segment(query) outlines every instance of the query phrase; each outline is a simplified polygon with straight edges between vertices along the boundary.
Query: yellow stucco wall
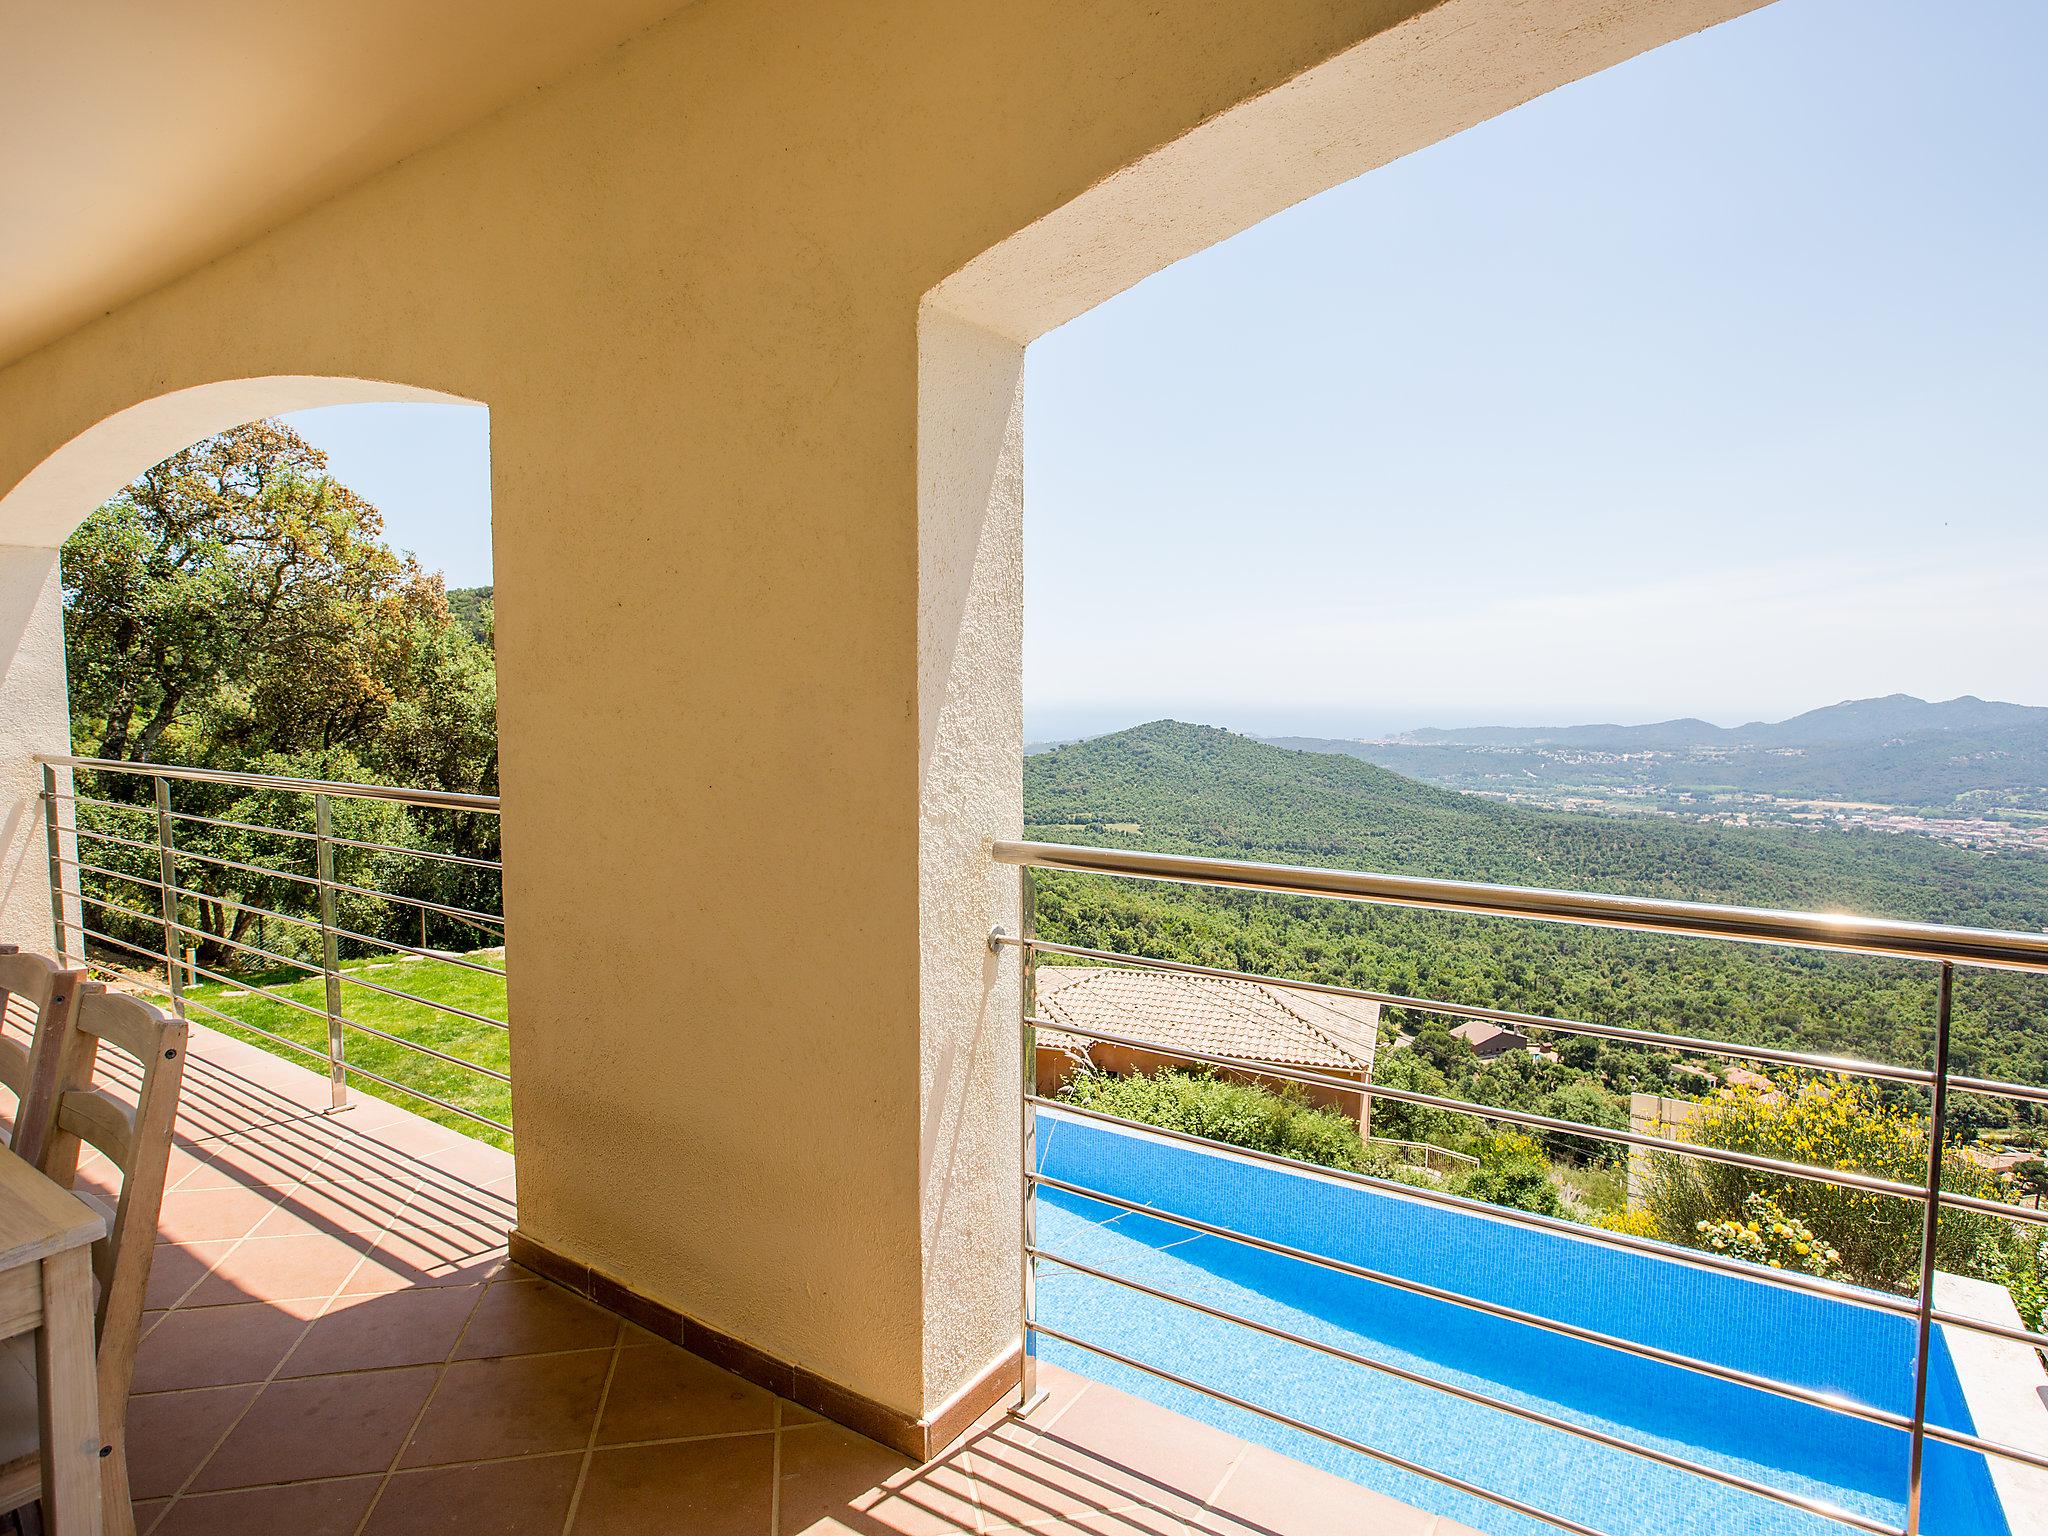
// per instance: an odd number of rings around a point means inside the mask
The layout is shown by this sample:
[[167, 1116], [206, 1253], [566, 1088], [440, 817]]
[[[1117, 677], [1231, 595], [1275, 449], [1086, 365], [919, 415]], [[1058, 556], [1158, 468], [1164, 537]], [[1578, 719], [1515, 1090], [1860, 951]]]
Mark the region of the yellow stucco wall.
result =
[[[1016, 832], [1016, 362], [1021, 342], [1162, 265], [1291, 201], [1565, 81], [1749, 6], [1747, 0], [1168, 0], [1026, 0], [700, 0], [595, 64], [0, 373], [0, 487], [13, 486], [70, 440], [134, 403], [220, 380], [314, 375], [392, 381], [489, 405], [521, 1223], [540, 1240], [766, 1349], [912, 1413], [930, 1409], [1013, 1340], [1015, 1036], [1004, 972], [973, 947], [1011, 888], [977, 854], [982, 837]], [[95, 462], [90, 438], [62, 465], [77, 516], [139, 465]], [[47, 525], [12, 527], [0, 501], [0, 543], [47, 543]], [[919, 400], [921, 366], [953, 391]]]

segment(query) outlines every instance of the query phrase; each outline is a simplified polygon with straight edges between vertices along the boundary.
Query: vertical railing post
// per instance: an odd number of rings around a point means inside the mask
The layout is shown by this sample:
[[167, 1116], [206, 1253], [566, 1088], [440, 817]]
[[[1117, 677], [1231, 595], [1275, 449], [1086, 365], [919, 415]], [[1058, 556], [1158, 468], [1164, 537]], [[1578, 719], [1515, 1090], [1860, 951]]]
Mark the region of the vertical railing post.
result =
[[326, 793], [315, 793], [316, 859], [327, 1025], [331, 1104], [337, 1110], [347, 1103], [345, 1048], [342, 1020], [338, 942], [335, 917], [334, 867], [330, 799]]
[[158, 840], [163, 949], [169, 992], [174, 1014], [182, 1022], [186, 1018], [183, 995], [184, 981], [180, 960], [175, 844], [168, 778], [153, 774]]
[[55, 765], [45, 763], [42, 768], [45, 831], [55, 952], [61, 965], [68, 968], [84, 964], [82, 884], [76, 865], [77, 851], [75, 829], [70, 836], [72, 867], [67, 875], [65, 849], [67, 827], [75, 827], [75, 821], [65, 815], [60, 784], [73, 782], [68, 768], [61, 782]]
[[1027, 865], [1019, 869], [1021, 1097], [1020, 1174], [1020, 1395], [1017, 1413], [1028, 1414], [1040, 1399], [1032, 1334], [1035, 1319], [1036, 1237], [1037, 1110], [1033, 1100], [1037, 1092], [1036, 1057], [1036, 1026], [1035, 871]]
[[1910, 1435], [1909, 1466], [1905, 1536], [1918, 1536], [1922, 1502], [1930, 1350], [1933, 1324], [1935, 1265], [1940, 1213], [1954, 965], [1944, 961], [1940, 968], [1930, 1113], [1926, 1195], [1924, 1201], [1918, 1304], [1913, 1416]]

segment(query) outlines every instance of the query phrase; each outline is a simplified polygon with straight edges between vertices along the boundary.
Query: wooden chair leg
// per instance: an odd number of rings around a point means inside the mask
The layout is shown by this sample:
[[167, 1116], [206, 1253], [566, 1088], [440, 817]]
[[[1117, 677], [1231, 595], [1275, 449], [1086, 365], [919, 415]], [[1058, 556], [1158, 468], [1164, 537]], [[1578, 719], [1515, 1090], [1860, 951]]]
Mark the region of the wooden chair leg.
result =
[[137, 1536], [126, 1456], [125, 1429], [117, 1425], [107, 1432], [107, 1443], [110, 1448], [101, 1461], [101, 1476], [104, 1536]]

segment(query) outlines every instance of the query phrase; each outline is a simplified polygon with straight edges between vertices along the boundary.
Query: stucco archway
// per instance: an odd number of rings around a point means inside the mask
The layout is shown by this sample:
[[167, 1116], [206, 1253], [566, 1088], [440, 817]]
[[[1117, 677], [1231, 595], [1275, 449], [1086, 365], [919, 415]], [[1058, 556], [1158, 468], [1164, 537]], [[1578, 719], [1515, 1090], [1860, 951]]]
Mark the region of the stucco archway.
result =
[[104, 417], [70, 439], [0, 495], [0, 546], [55, 548], [94, 507], [156, 463], [215, 432], [266, 417], [340, 404], [401, 403], [481, 404], [446, 392], [373, 379], [300, 375], [232, 379], [193, 386], [151, 397]]
[[[52, 943], [52, 916], [35, 755], [71, 752], [58, 548], [92, 509], [152, 466], [203, 437], [252, 420], [330, 405], [365, 403], [480, 403], [440, 391], [366, 378], [282, 375], [223, 380], [155, 395], [106, 416], [71, 437], [0, 496], [0, 940], [41, 949]], [[64, 917], [75, 929], [75, 910]]]

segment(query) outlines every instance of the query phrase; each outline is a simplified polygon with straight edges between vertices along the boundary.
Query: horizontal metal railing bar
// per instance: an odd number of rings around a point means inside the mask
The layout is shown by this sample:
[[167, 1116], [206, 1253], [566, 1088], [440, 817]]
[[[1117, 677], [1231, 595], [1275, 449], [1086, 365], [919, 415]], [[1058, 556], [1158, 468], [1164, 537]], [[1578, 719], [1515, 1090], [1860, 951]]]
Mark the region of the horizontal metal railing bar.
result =
[[208, 817], [194, 813], [173, 810], [169, 814], [173, 820], [192, 822], [226, 829], [243, 831], [265, 835], [272, 835], [308, 841], [317, 840], [317, 833], [297, 829], [241, 822], [228, 819]]
[[2001, 1080], [1979, 1078], [1951, 1073], [1947, 1079], [1951, 1090], [1972, 1092], [2048, 1104], [2048, 1087], [2019, 1084]]
[[[343, 1016], [341, 1020], [345, 1027], [386, 1041], [414, 1053], [429, 1056], [497, 1081], [510, 1084], [509, 1074], [373, 1027]], [[325, 1062], [325, 1052], [266, 1029], [238, 1016], [227, 1013], [187, 994], [177, 1000], [184, 1006], [199, 1009], [215, 1019], [254, 1033]], [[270, 992], [262, 988], [246, 988], [249, 995], [294, 1008], [324, 1022], [327, 1018], [325, 1011]], [[164, 963], [162, 955], [88, 928], [86, 935], [122, 948], [142, 957]], [[210, 979], [232, 984], [232, 980], [197, 965], [189, 965], [181, 960], [177, 963]], [[128, 979], [134, 979], [134, 973], [101, 963], [101, 968]], [[409, 1093], [417, 1093], [412, 1089], [401, 1089]], [[350, 1071], [361, 1070], [351, 1065]], [[499, 1122], [485, 1121], [495, 1126]]]
[[163, 886], [161, 881], [57, 855], [54, 862], [61, 866], [74, 868], [82, 872], [115, 879], [161, 891]]
[[75, 837], [137, 849], [154, 854], [160, 852], [160, 845], [152, 841], [141, 841], [82, 826], [74, 826], [71, 830]]
[[327, 1060], [324, 1050], [311, 1047], [214, 1008], [202, 1001], [182, 996], [178, 1005], [190, 1010], [195, 1008], [237, 1029], [245, 1030], [277, 1043], [282, 1044], [321, 1062], [324, 1066]]
[[[188, 1009], [195, 1008], [221, 1021], [251, 1032], [325, 1062], [324, 1053], [209, 1006], [188, 996], [174, 998], [174, 1006]], [[87, 956], [86, 964], [133, 984], [150, 979], [131, 970]], [[103, 942], [116, 945], [142, 957], [162, 961], [162, 956], [102, 933], [87, 929], [86, 934]]]
[[[365, 980], [344, 971], [339, 974], [340, 981], [500, 1029], [509, 1029], [507, 1022]], [[322, 967], [219, 935], [210, 934], [183, 924], [173, 924], [179, 932], [208, 939], [269, 960], [296, 967], [313, 976], [325, 975]], [[277, 995], [266, 988], [210, 971], [180, 959], [178, 963], [223, 984], [245, 988], [252, 995], [262, 995], [312, 1013], [324, 1019], [325, 1012]], [[84, 893], [82, 899], [111, 911], [115, 911], [160, 928], [163, 924], [160, 916], [145, 914]], [[316, 928], [317, 921], [259, 909], [243, 909]], [[161, 954], [126, 945], [127, 947], [161, 960]], [[489, 974], [504, 975], [487, 967], [475, 966]]]
[[76, 899], [96, 906], [106, 911], [115, 912], [159, 928], [163, 927], [163, 920], [160, 914], [144, 913], [87, 892], [81, 891], [76, 894]]
[[511, 1135], [515, 1133], [510, 1125], [442, 1099], [349, 1062], [345, 1067], [348, 1074], [375, 1082], [401, 1093]]
[[1779, 1289], [1796, 1291], [1911, 1318], [1918, 1310], [1910, 1299], [1827, 1281], [1792, 1270], [1774, 1270], [1707, 1252], [1507, 1206], [1499, 1206], [1424, 1186], [1412, 1186], [1378, 1176], [1313, 1164], [1283, 1155], [1229, 1144], [1187, 1132], [1138, 1122], [1074, 1104], [1033, 1095], [1025, 1101], [1037, 1107], [1246, 1159], [1293, 1173], [1303, 1173], [1433, 1205], [1467, 1216], [1483, 1217], [1680, 1264], [1712, 1270]]
[[[172, 927], [180, 933], [197, 937], [305, 971], [315, 976], [324, 974], [321, 967], [302, 960], [272, 952], [223, 935], [214, 934], [180, 923], [172, 923]], [[107, 910], [121, 913], [147, 925], [161, 929], [165, 925], [161, 915], [144, 913], [80, 892], [77, 898]]]
[[[302, 885], [318, 886], [317, 877], [267, 866], [260, 866], [229, 859], [216, 855], [200, 853], [184, 847], [173, 849], [176, 858], [268, 877], [282, 878]], [[208, 893], [208, 899], [220, 899]]]
[[1378, 1085], [1362, 1079], [1348, 1079], [1297, 1067], [1202, 1051], [1184, 1045], [1124, 1035], [1071, 1023], [1033, 1018], [1032, 1025], [1086, 1039], [1248, 1073], [1426, 1107], [1547, 1131], [1621, 1143], [1649, 1150], [1924, 1202], [1926, 1187], [1851, 1170], [1827, 1168], [1664, 1137]]
[[133, 802], [124, 802], [97, 797], [57, 792], [44, 792], [44, 798], [61, 802], [96, 806], [151, 815], [154, 811], [154, 806]]
[[2048, 1226], [2048, 1211], [2004, 1203], [1962, 1193], [1943, 1190], [1939, 1196], [1939, 1203], [1943, 1209], [1960, 1209], [2017, 1221], [2035, 1226]]
[[509, 1084], [510, 1078], [507, 1073], [454, 1055], [359, 1022], [344, 1015], [340, 1019], [344, 1026], [359, 1033], [377, 1038], [412, 1052], [432, 1057], [494, 1080]]
[[1029, 1186], [1054, 1190], [1278, 1256], [1504, 1320], [1625, 1353], [1882, 1426], [1910, 1432], [1911, 1417], [1664, 1349], [1478, 1298], [1273, 1241], [1158, 1207], [1149, 1206], [1043, 1174], [1026, 1174]]
[[[236, 903], [235, 911], [318, 929], [319, 924], [317, 919], [281, 912], [277, 910]], [[182, 886], [175, 886], [171, 888], [176, 895], [202, 902], [222, 902], [224, 897]], [[200, 931], [187, 929], [188, 933]]]
[[[1446, 1473], [1261, 1405], [1038, 1322], [1030, 1325], [1033, 1332], [1218, 1401], [1423, 1478], [1580, 1536], [1608, 1536], [1605, 1532]], [[1889, 1532], [1889, 1536], [1907, 1536], [1901, 1530]]]
[[1044, 869], [1214, 886], [1294, 896], [1323, 897], [1389, 905], [1699, 937], [2048, 972], [2048, 933], [1990, 930], [1840, 914], [1827, 914], [1292, 866], [1252, 861], [1107, 849], [1024, 840], [997, 840], [989, 846], [995, 862]]
[[455, 809], [497, 814], [501, 808], [498, 796], [398, 787], [315, 780], [168, 765], [36, 753], [33, 760], [40, 764], [179, 781], [388, 801], [431, 808]]
[[434, 850], [400, 846], [331, 835], [328, 841], [334, 846], [411, 856], [502, 872], [503, 866], [501, 861]]
[[[159, 953], [84, 925], [80, 925], [77, 931], [86, 938], [117, 946], [145, 958], [164, 964], [164, 957]], [[86, 960], [91, 963], [89, 955]]]
[[505, 970], [430, 950], [368, 935], [335, 925], [332, 930], [337, 937], [383, 948], [390, 951], [469, 969], [501, 978], [507, 976]]
[[[1003, 934], [992, 937], [995, 944], [1157, 970], [1272, 986], [1358, 1000], [1415, 1011], [1623, 1041], [1679, 1051], [1688, 1051], [1921, 1085], [1933, 1082], [1930, 1070], [1622, 1026], [1616, 1026], [1318, 982], [1147, 957]], [[2048, 1089], [2037, 1090], [2048, 1099]]]
[[397, 999], [421, 1005], [474, 1022], [502, 1030], [510, 1029], [507, 1021], [496, 1019], [449, 1004], [426, 998], [365, 980], [344, 970], [337, 975], [342, 984], [356, 986]]
[[2002, 1442], [1986, 1439], [1973, 1433], [1957, 1430], [1930, 1421], [1924, 1427], [1924, 1433], [1929, 1438], [1988, 1456], [1997, 1456], [2039, 1469], [2048, 1470], [2048, 1455]]
[[1030, 1257], [1309, 1350], [1613, 1449], [1881, 1536], [1889, 1536], [1895, 1528], [1824, 1500], [1810, 1498], [1519, 1404], [1228, 1311], [1121, 1276], [1042, 1248], [1026, 1249]]
[[1945, 1311], [1937, 1307], [1931, 1313], [1933, 1321], [1946, 1327], [1965, 1329], [2048, 1350], [2048, 1332], [2039, 1332]]
[[334, 880], [330, 887], [341, 892], [397, 902], [444, 915], [495, 931], [503, 931], [504, 917], [474, 910]]
[[285, 996], [268, 988], [218, 973], [196, 963], [179, 960], [179, 964], [185, 969], [210, 981], [241, 991], [250, 997], [277, 1004], [305, 1013], [324, 1022], [326, 1018], [324, 1010]]

